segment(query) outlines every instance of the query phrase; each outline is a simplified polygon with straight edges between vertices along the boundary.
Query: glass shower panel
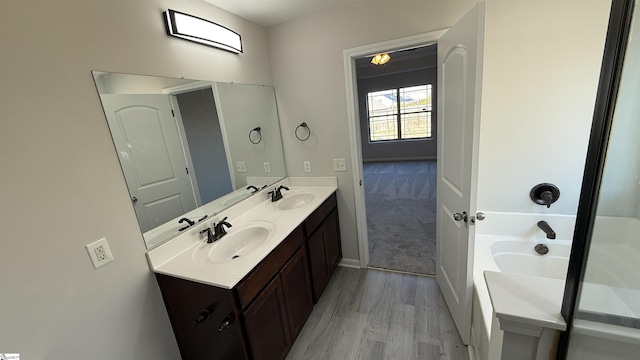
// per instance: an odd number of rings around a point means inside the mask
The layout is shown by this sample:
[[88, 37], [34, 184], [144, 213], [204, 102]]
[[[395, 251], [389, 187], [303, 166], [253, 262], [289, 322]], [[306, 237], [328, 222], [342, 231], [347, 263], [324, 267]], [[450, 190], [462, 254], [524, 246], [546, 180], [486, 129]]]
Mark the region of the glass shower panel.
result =
[[577, 309], [574, 316], [567, 359], [637, 359], [640, 349], [640, 27], [638, 16], [640, 7], [636, 6], [633, 15], [614, 112], [613, 121], [605, 158], [604, 169], [599, 191], [595, 218], [583, 281], [581, 282]]
[[[634, 19], [628, 42], [613, 120], [613, 124], [607, 150], [604, 171], [599, 196], [590, 249], [576, 318], [632, 327], [640, 329], [640, 237], [640, 150], [640, 28]], [[637, 7], [634, 16], [638, 13]]]

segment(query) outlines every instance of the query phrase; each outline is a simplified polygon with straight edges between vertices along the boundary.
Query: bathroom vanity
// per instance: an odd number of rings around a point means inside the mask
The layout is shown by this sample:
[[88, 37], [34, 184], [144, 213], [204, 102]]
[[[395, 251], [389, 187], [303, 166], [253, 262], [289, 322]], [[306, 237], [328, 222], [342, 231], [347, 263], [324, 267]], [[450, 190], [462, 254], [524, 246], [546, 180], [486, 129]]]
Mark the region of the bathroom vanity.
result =
[[[301, 330], [341, 259], [341, 247], [335, 186], [293, 187], [286, 180], [291, 192], [283, 191], [284, 203], [272, 202], [263, 194], [259, 194], [232, 208], [225, 215], [233, 225], [226, 236], [243, 243], [234, 247], [236, 255], [229, 253], [230, 259], [215, 258], [225, 253], [224, 238], [208, 245], [198, 229], [173, 240], [148, 253], [149, 262], [156, 276], [183, 359], [284, 359]], [[252, 245], [250, 237], [261, 232], [246, 229], [255, 224], [269, 223], [270, 238], [247, 254], [238, 249]], [[247, 239], [238, 240], [234, 231]], [[202, 251], [209, 252], [205, 257]]]

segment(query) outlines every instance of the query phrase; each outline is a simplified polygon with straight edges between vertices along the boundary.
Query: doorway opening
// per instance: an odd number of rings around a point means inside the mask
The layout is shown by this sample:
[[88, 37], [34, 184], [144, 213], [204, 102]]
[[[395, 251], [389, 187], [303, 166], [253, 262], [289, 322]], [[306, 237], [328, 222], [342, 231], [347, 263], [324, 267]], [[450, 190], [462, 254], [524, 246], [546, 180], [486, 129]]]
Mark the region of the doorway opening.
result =
[[355, 62], [356, 70], [363, 179], [369, 259], [368, 267], [435, 276], [436, 236], [436, 123], [437, 45], [433, 44], [389, 53], [391, 60], [383, 65], [372, 64], [372, 56], [358, 58]]

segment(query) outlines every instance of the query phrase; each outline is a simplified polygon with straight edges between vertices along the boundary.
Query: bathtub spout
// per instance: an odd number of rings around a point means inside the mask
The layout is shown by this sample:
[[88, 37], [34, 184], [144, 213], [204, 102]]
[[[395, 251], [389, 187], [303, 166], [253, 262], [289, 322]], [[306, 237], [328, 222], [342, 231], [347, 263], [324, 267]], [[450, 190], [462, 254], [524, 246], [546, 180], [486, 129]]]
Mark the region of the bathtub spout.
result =
[[540, 229], [545, 232], [547, 239], [556, 239], [556, 234], [554, 231], [546, 221], [539, 221], [537, 224]]

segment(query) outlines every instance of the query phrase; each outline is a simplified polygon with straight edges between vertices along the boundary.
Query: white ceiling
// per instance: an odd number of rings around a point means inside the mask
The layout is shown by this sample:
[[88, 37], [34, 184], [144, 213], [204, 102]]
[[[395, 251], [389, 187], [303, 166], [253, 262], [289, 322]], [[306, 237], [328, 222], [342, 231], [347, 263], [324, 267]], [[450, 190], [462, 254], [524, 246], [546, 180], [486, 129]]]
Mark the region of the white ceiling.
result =
[[203, 0], [209, 3], [263, 26], [267, 27], [279, 24], [295, 18], [299, 16], [308, 14], [329, 8], [338, 5], [359, 1], [360, 0]]

